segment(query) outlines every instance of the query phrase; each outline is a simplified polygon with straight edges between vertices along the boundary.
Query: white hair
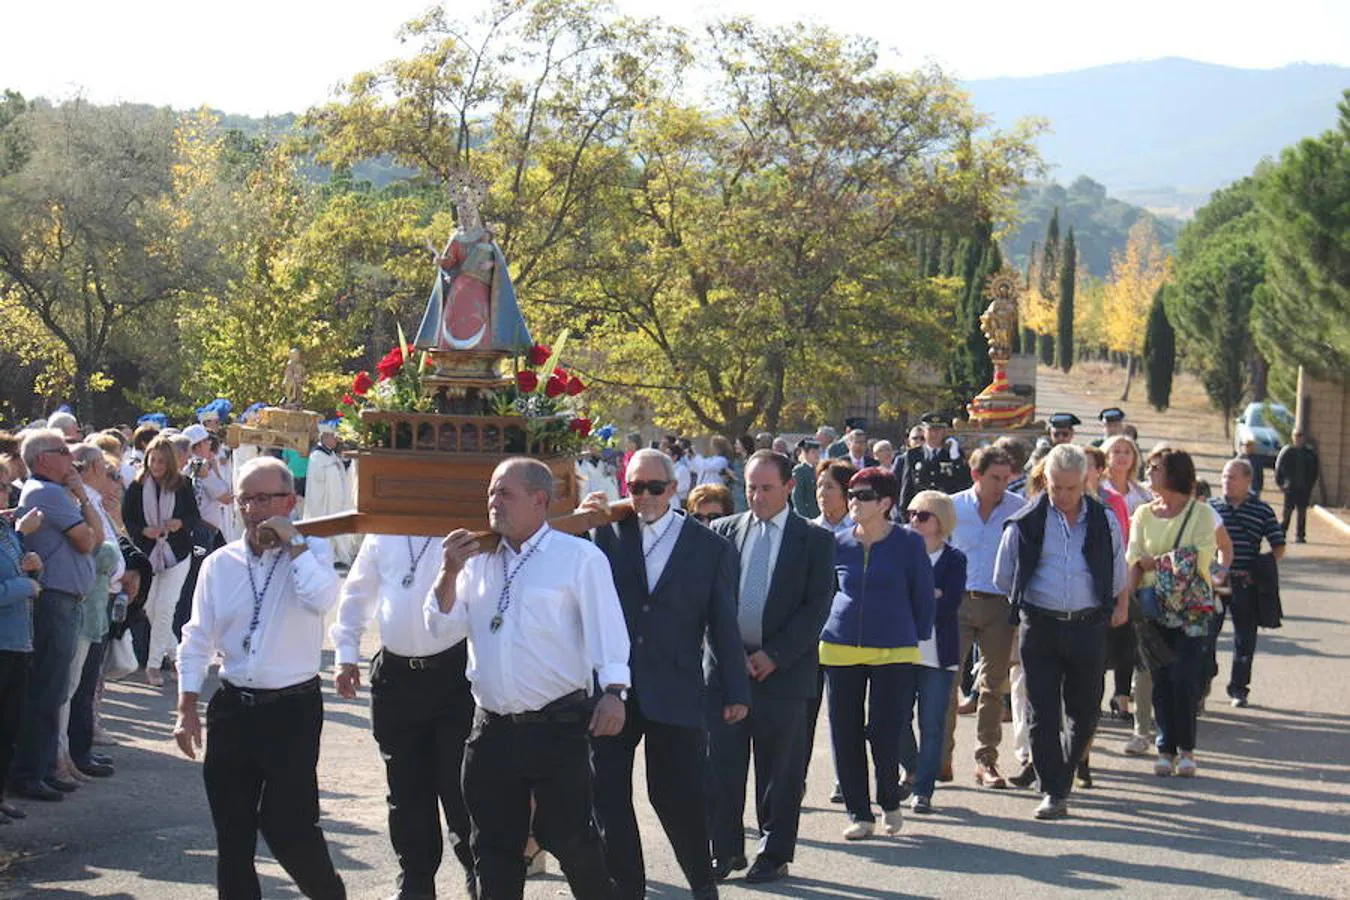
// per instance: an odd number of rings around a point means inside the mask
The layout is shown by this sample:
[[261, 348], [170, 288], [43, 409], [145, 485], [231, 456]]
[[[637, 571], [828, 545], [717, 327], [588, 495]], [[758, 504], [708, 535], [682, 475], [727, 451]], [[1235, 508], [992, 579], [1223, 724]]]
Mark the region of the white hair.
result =
[[650, 448], [643, 448], [634, 452], [628, 464], [625, 476], [637, 466], [648, 460], [656, 460], [661, 463], [667, 480], [672, 482], [677, 480], [674, 462], [668, 455], [658, 450]]
[[1236, 471], [1244, 474], [1249, 479], [1254, 476], [1253, 468], [1250, 463], [1246, 460], [1238, 458], [1227, 460], [1224, 467], [1226, 469], [1231, 467]]
[[46, 421], [47, 428], [52, 429], [56, 429], [64, 432], [69, 429], [78, 430], [78, 422], [75, 416], [67, 412], [55, 412]]
[[295, 487], [294, 476], [290, 469], [283, 461], [271, 456], [257, 456], [246, 462], [241, 468], [238, 474], [238, 482], [241, 486], [247, 478], [260, 471], [272, 471], [277, 473], [281, 479], [283, 490], [289, 493], [294, 492]]
[[1053, 447], [1045, 457], [1046, 474], [1048, 478], [1052, 472], [1075, 472], [1081, 477], [1086, 477], [1088, 462], [1086, 454], [1078, 446], [1071, 444], [1060, 444]]
[[57, 449], [66, 445], [65, 435], [59, 430], [52, 428], [26, 430], [20, 450], [20, 455], [25, 465], [30, 471], [34, 471], [39, 458], [43, 452]]

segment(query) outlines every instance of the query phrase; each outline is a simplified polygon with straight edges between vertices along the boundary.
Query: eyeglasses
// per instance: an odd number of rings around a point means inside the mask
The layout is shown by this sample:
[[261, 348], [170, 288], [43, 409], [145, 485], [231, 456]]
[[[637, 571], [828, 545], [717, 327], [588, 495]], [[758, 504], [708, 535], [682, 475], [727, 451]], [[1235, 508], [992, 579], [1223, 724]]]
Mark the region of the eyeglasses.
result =
[[68, 446], [62, 446], [61, 447], [49, 448], [40, 451], [40, 454], [50, 453], [54, 453], [65, 456], [69, 456], [72, 454]]
[[237, 499], [237, 503], [241, 508], [245, 507], [271, 503], [282, 498], [291, 496], [291, 492], [273, 492], [269, 493], [242, 494]]
[[654, 480], [644, 481], [631, 481], [627, 482], [627, 487], [630, 495], [636, 497], [646, 493], [656, 496], [663, 494], [667, 488], [672, 482], [665, 480]]
[[879, 499], [879, 495], [874, 489], [868, 488], [861, 488], [847, 491], [849, 500], [856, 500], [860, 502], [874, 502]]
[[926, 510], [906, 510], [903, 515], [906, 522], [911, 523], [924, 523], [936, 518], [935, 514]]
[[714, 517], [710, 515], [699, 513], [691, 513], [690, 517], [699, 522], [705, 524], [710, 523]]

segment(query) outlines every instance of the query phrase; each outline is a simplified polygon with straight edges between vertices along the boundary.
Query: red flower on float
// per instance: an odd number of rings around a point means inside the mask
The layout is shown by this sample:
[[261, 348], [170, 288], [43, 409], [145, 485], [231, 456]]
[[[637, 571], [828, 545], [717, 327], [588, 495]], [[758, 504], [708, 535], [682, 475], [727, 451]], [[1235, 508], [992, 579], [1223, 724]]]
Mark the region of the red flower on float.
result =
[[580, 434], [583, 438], [590, 434], [592, 427], [592, 422], [589, 418], [581, 417], [572, 419], [569, 423], [569, 429]]
[[559, 377], [556, 373], [548, 379], [545, 388], [545, 395], [550, 398], [555, 398], [562, 395], [566, 392], [567, 386], [566, 376]]
[[567, 381], [566, 388], [566, 393], [570, 396], [577, 396], [585, 390], [585, 386], [579, 377], [573, 376]]
[[352, 386], [352, 393], [358, 396], [365, 396], [374, 384], [374, 382], [366, 371], [361, 371], [355, 376]]
[[345, 393], [342, 399], [342, 403], [347, 406], [351, 406], [355, 404], [355, 400], [351, 393]]
[[524, 370], [516, 373], [516, 382], [518, 390], [523, 393], [532, 393], [537, 389], [539, 380], [535, 372], [528, 370]]
[[540, 344], [535, 344], [529, 349], [527, 357], [529, 364], [533, 366], [541, 366], [548, 361], [551, 355], [551, 350], [548, 346]]
[[[381, 381], [393, 378], [401, 371], [405, 361], [405, 355], [404, 348], [396, 346], [387, 353], [376, 366]], [[411, 354], [412, 348], [408, 347], [408, 354]]]

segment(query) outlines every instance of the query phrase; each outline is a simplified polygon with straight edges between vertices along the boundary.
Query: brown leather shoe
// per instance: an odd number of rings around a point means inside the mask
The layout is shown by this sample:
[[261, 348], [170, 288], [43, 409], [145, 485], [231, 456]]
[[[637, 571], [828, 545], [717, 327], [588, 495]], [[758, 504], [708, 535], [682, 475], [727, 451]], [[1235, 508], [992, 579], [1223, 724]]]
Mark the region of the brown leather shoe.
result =
[[975, 772], [975, 780], [978, 785], [986, 788], [999, 789], [1006, 789], [1008, 785], [1004, 777], [998, 772], [996, 764], [992, 761], [978, 762]]
[[964, 699], [957, 707], [957, 711], [958, 715], [972, 715], [976, 713], [978, 705], [978, 694], [974, 694]]

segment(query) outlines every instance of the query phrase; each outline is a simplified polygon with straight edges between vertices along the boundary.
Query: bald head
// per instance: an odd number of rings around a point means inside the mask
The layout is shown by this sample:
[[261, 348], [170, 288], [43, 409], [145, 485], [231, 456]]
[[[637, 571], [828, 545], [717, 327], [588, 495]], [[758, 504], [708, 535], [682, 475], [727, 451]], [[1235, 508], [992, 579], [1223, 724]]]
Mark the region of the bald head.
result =
[[546, 521], [554, 490], [554, 478], [550, 469], [540, 461], [525, 457], [515, 457], [502, 462], [494, 471], [489, 488], [488, 507], [490, 528], [517, 548], [534, 534]]

